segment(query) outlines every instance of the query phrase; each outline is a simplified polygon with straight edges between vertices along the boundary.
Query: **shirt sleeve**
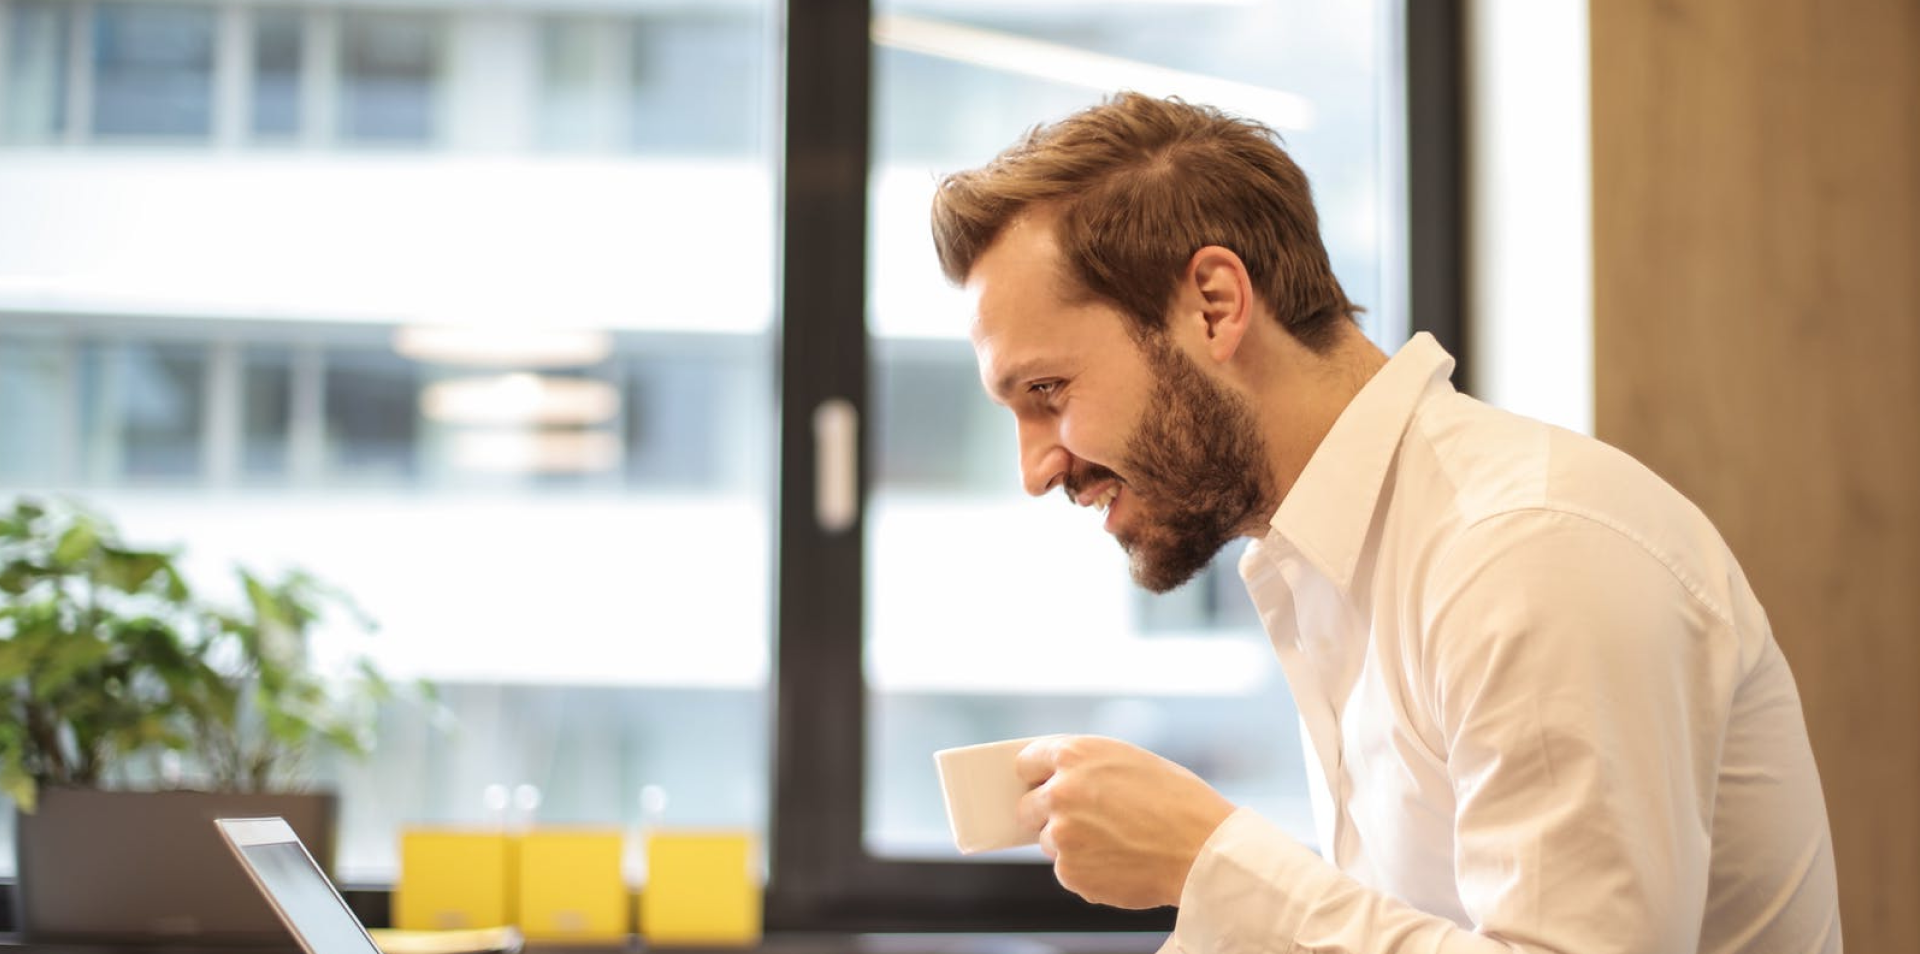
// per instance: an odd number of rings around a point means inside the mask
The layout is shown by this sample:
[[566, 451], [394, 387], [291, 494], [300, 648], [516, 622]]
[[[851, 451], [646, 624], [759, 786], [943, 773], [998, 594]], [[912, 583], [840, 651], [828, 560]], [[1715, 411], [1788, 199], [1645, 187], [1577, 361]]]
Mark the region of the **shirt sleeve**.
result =
[[1698, 946], [1705, 907], [1717, 746], [1737, 668], [1727, 618], [1656, 553], [1612, 528], [1578, 515], [1530, 510], [1483, 524], [1462, 537], [1433, 581], [1420, 642], [1409, 655], [1410, 707], [1427, 715], [1442, 745], [1455, 797], [1453, 879], [1472, 927], [1424, 912], [1354, 880], [1256, 815], [1242, 809], [1215, 831], [1188, 876], [1173, 934], [1163, 950], [1191, 954], [1432, 952], [1436, 954], [1689, 952]]

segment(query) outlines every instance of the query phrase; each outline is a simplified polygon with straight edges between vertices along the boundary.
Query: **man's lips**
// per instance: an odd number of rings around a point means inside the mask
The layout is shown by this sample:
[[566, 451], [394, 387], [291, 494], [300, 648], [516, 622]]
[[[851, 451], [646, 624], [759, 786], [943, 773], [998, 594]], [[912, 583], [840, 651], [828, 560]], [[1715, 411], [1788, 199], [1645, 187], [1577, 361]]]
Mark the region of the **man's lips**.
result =
[[1103, 529], [1111, 535], [1117, 532], [1122, 497], [1124, 488], [1121, 484], [1115, 483], [1102, 493], [1095, 504], [1104, 512]]
[[1126, 483], [1117, 473], [1099, 465], [1090, 465], [1084, 469], [1068, 475], [1063, 482], [1062, 491], [1076, 506], [1101, 510], [1107, 515], [1103, 525], [1109, 533], [1115, 532], [1117, 526], [1116, 511], [1124, 505], [1131, 495]]
[[1117, 514], [1125, 493], [1124, 482], [1116, 478], [1092, 481], [1081, 487], [1068, 486], [1070, 500], [1078, 506], [1097, 509], [1105, 513], [1104, 529], [1111, 534], [1116, 532], [1118, 524]]

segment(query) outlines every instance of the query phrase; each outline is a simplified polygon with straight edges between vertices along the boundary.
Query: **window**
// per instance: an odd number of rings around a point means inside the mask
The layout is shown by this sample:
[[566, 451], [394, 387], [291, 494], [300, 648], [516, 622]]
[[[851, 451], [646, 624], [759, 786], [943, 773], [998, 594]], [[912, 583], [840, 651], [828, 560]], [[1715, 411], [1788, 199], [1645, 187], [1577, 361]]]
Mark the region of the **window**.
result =
[[293, 417], [294, 373], [294, 354], [290, 347], [269, 344], [245, 349], [242, 356], [242, 380], [240, 384], [240, 410], [242, 419], [240, 478], [269, 485], [288, 476], [292, 468], [290, 435]]
[[[211, 124], [237, 137], [215, 157], [210, 139], [169, 141], [166, 153], [118, 148], [127, 136], [41, 124], [41, 139], [0, 141], [0, 463], [0, 493], [70, 492], [103, 509], [136, 541], [185, 547], [196, 583], [219, 596], [231, 564], [304, 567], [350, 594], [381, 626], [365, 646], [395, 675], [438, 682], [452, 732], [418, 707], [386, 711], [373, 761], [316, 767], [346, 792], [338, 872], [349, 884], [391, 881], [401, 823], [485, 823], [489, 785], [539, 786], [544, 821], [638, 824], [643, 788], [665, 792], [667, 821], [765, 828], [768, 815], [772, 512], [775, 140], [773, 10], [758, 1], [712, 9], [610, 11], [596, 20], [629, 58], [643, 35], [696, 34], [712, 50], [753, 48], [760, 59], [716, 100], [685, 80], [698, 62], [662, 56], [643, 110], [629, 69], [594, 67], [621, 123], [645, 113], [656, 128], [644, 150], [626, 133], [551, 152], [531, 131], [543, 102], [542, 36], [572, 8], [557, 3], [504, 17], [487, 4], [439, 5], [430, 15], [344, 3], [196, 5], [219, 22], [211, 55], [242, 95], [210, 97]], [[178, 63], [144, 47], [120, 7], [174, 13], [185, 5], [1, 3], [8, 97], [27, 95], [12, 77], [80, 78], [93, 102], [105, 79], [90, 45], [74, 63], [71, 37], [114, 31], [120, 61]], [[449, 109], [474, 97], [473, 63], [523, 111]], [[728, 249], [726, 273], [698, 283], [717, 248]], [[473, 144], [518, 151], [513, 163], [490, 162]], [[707, 135], [701, 116], [719, 108], [725, 135]], [[0, 817], [0, 875], [9, 865], [7, 817]], [[356, 634], [328, 632], [332, 653]], [[0, 123], [21, 118], [10, 97]]]
[[555, 16], [544, 18], [540, 37], [541, 105], [538, 137], [542, 148], [564, 151], [621, 151], [685, 157], [746, 155], [764, 149], [767, 135], [761, 92], [768, 82], [774, 51], [765, 25], [749, 5], [720, 4], [673, 14], [616, 20], [605, 17]]
[[7, 425], [0, 428], [0, 482], [13, 485], [52, 484], [67, 476], [59, 464], [74, 428], [64, 413], [64, 351], [56, 342], [39, 337], [9, 337], [0, 340], [0, 407], [7, 408]]
[[765, 35], [737, 13], [640, 20], [634, 27], [631, 59], [632, 119], [630, 127], [635, 149], [684, 154], [718, 153], [727, 154], [757, 149], [763, 137], [756, 93], [766, 83], [768, 56]]
[[97, 136], [205, 138], [212, 133], [215, 12], [212, 7], [164, 4], [102, 2], [93, 11], [92, 93], [93, 97], [92, 133]]
[[[1230, 563], [1166, 598], [1135, 593], [1112, 546], [1065, 507], [1018, 494], [1010, 421], [979, 393], [961, 300], [939, 278], [926, 241], [925, 203], [937, 173], [981, 163], [1025, 128], [1092, 102], [1118, 78], [1052, 70], [1033, 47], [1129, 76], [1196, 78], [1271, 106], [1320, 193], [1336, 267], [1384, 340], [1405, 335], [1421, 269], [1421, 141], [1405, 142], [1403, 97], [1451, 93], [1418, 87], [1421, 20], [1446, 5], [1369, 0], [1332, 4], [826, 2], [789, 17], [767, 0], [698, 4], [439, 3], [433, 5], [0, 1], [0, 209], [0, 492], [70, 491], [106, 510], [136, 542], [185, 545], [192, 574], [216, 587], [229, 565], [305, 567], [351, 594], [382, 626], [367, 646], [392, 673], [438, 681], [454, 730], [404, 705], [384, 711], [374, 760], [319, 767], [345, 794], [338, 874], [355, 885], [390, 881], [401, 824], [488, 822], [490, 786], [537, 785], [545, 822], [639, 825], [646, 791], [669, 823], [742, 826], [770, 833], [771, 928], [1153, 927], [1165, 917], [1086, 910], [1027, 855], [958, 862], [947, 842], [930, 750], [1035, 731], [1101, 731], [1153, 745], [1302, 832], [1290, 706]], [[850, 525], [821, 520], [816, 410], [833, 400], [857, 409], [861, 508]], [[979, 556], [1007, 536], [1041, 532], [1073, 570], [1051, 581]], [[1111, 660], [1067, 678], [992, 664], [1014, 644]]]
[[607, 151], [622, 141], [621, 66], [630, 56], [629, 31], [621, 31], [616, 20], [576, 17], [551, 17], [541, 24], [541, 96], [538, 114], [538, 142], [545, 149], [571, 151]]
[[255, 137], [262, 140], [296, 136], [302, 128], [303, 115], [305, 19], [300, 11], [262, 7], [252, 13], [252, 76], [250, 128]]
[[188, 482], [199, 476], [205, 408], [201, 386], [203, 350], [174, 343], [105, 340], [91, 343], [81, 351], [82, 431], [87, 437], [87, 473], [97, 480], [144, 485]]
[[368, 483], [405, 486], [416, 475], [421, 450], [416, 439], [420, 409], [419, 369], [414, 363], [381, 347], [341, 348], [328, 356], [323, 392], [325, 465], [329, 478], [342, 483]]
[[[231, 564], [308, 567], [349, 593], [382, 624], [382, 636], [368, 646], [393, 673], [434, 678], [456, 729], [436, 731], [431, 712], [400, 706], [385, 714], [372, 762], [321, 766], [347, 794], [338, 870], [348, 881], [392, 879], [397, 826], [425, 822], [485, 822], [488, 786], [533, 784], [545, 792], [540, 818], [559, 823], [638, 823], [642, 788], [666, 792], [673, 821], [758, 827], [766, 816], [764, 687], [769, 667], [766, 590], [768, 433], [765, 348], [761, 340], [637, 338], [588, 361], [605, 374], [474, 369], [407, 345], [414, 358], [395, 353], [396, 329], [340, 328], [329, 323], [235, 322], [222, 326], [14, 316], [0, 330], [0, 400], [24, 413], [0, 419], [0, 483], [8, 493], [46, 488], [79, 494], [117, 519], [135, 540], [187, 545], [190, 573], [217, 593]], [[517, 428], [521, 375], [571, 395], [562, 383], [603, 385], [611, 399], [583, 408], [603, 429], [564, 414]], [[602, 433], [618, 450], [607, 458], [566, 454], [581, 434]], [[435, 391], [435, 385], [476, 383], [479, 392]], [[233, 497], [205, 492], [232, 483], [249, 491]]]
[[32, 146], [57, 141], [66, 134], [69, 126], [69, 77], [75, 17], [71, 5], [53, 0], [18, 0], [6, 9], [5, 88], [0, 90], [0, 117], [4, 117], [5, 142]]
[[353, 10], [342, 16], [340, 65], [341, 85], [340, 138], [345, 141], [371, 144], [426, 143], [436, 139], [442, 62], [443, 24], [436, 16]]
[[[978, 393], [961, 297], [945, 287], [929, 248], [925, 211], [939, 173], [981, 164], [1033, 124], [1064, 115], [1121, 86], [1187, 94], [1275, 124], [1313, 180], [1332, 262], [1352, 297], [1370, 309], [1366, 329], [1391, 348], [1417, 327], [1453, 341], [1445, 197], [1451, 194], [1451, 5], [1380, 3], [1223, 5], [1074, 3], [978, 6], [903, 0], [875, 5], [870, 19], [797, 23], [789, 51], [789, 110], [816, 116], [826, 128], [789, 131], [789, 154], [810, 176], [789, 184], [787, 319], [815, 315], [784, 367], [809, 379], [785, 390], [786, 435], [801, 451], [784, 474], [781, 570], [780, 759], [810, 768], [783, 772], [775, 818], [805, 820], [778, 828], [769, 923], [870, 929], [991, 924], [1001, 928], [1164, 928], [1168, 913], [1095, 909], [1061, 890], [1036, 850], [961, 861], [948, 843], [929, 752], [939, 747], [1042, 732], [1103, 732], [1140, 742], [1189, 765], [1231, 796], [1308, 835], [1292, 706], [1233, 569], [1232, 547], [1204, 577], [1166, 598], [1138, 595], [1127, 581], [1123, 559], [1069, 507], [1020, 497], [1011, 423]], [[869, 439], [867, 505], [857, 526], [839, 530], [813, 520], [808, 414], [864, 379]], [[823, 275], [835, 260], [864, 255], [869, 262], [864, 290]], [[1005, 557], [1009, 539], [1047, 554], [1044, 574]], [[865, 195], [851, 196], [815, 182], [856, 181], [867, 171]], [[871, 100], [872, 115], [847, 116], [833, 103]], [[1425, 234], [1419, 257], [1410, 265], [1408, 236]]]

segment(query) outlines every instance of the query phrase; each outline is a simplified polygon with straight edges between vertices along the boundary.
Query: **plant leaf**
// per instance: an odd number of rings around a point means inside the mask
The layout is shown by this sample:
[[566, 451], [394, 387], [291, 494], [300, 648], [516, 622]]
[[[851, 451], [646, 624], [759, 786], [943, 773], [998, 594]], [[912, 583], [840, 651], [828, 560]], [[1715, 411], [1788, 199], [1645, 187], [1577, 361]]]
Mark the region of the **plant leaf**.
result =
[[15, 560], [7, 563], [4, 567], [0, 567], [0, 591], [16, 596], [25, 594], [44, 574], [32, 564], [23, 560]]
[[76, 566], [93, 553], [100, 541], [100, 534], [93, 522], [82, 517], [62, 535], [52, 554], [54, 565], [62, 568]]
[[101, 548], [103, 557], [98, 578], [106, 585], [124, 592], [132, 593], [141, 590], [157, 575], [170, 568], [171, 556], [163, 552], [129, 550], [109, 546]]

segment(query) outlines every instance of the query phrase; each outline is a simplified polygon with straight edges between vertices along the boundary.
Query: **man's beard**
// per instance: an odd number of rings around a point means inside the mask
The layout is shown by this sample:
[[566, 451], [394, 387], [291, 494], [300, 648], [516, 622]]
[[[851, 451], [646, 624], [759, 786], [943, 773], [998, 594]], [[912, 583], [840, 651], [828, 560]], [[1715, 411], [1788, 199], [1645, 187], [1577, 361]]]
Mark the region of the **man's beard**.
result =
[[[1146, 411], [1129, 439], [1121, 462], [1131, 476], [1123, 483], [1130, 503], [1141, 511], [1130, 528], [1119, 533], [1118, 540], [1130, 558], [1132, 575], [1139, 586], [1163, 594], [1192, 580], [1234, 537], [1273, 508], [1265, 445], [1252, 406], [1239, 395], [1211, 380], [1187, 357], [1164, 340], [1149, 340], [1142, 345], [1157, 381]], [[1068, 494], [1104, 479], [1119, 479], [1112, 471], [1096, 465], [1068, 481]]]

